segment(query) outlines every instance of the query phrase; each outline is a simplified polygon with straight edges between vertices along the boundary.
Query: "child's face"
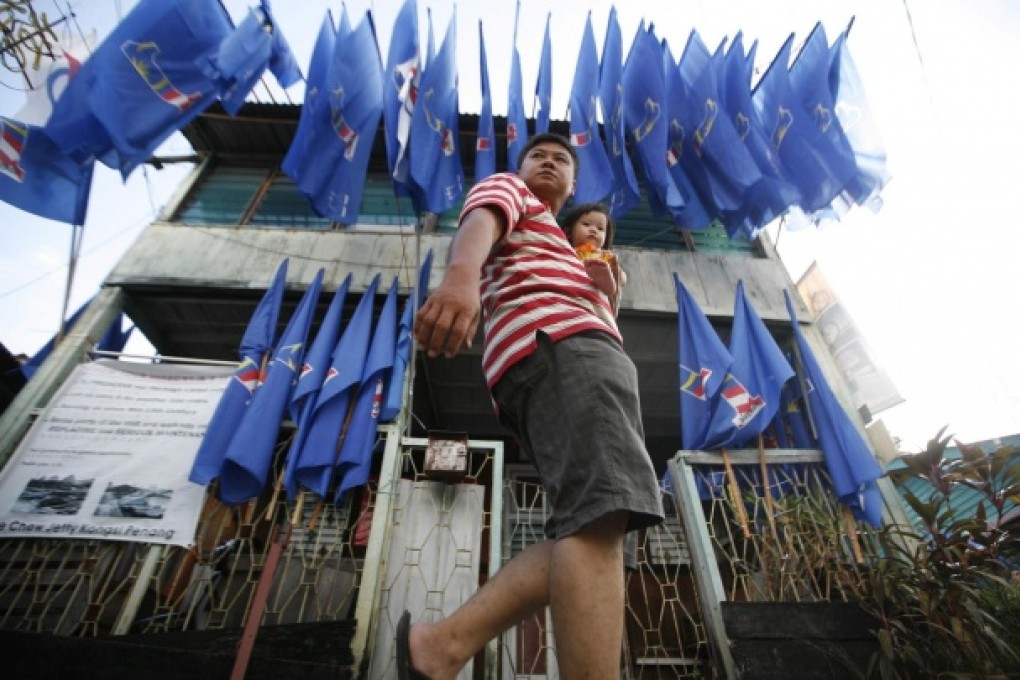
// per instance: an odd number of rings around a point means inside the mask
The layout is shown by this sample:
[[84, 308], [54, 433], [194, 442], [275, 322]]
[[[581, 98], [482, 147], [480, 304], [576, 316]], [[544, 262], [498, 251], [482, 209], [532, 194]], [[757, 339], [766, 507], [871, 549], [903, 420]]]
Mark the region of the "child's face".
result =
[[577, 247], [585, 244], [589, 244], [601, 249], [605, 243], [607, 232], [607, 215], [597, 211], [592, 211], [581, 216], [575, 224], [572, 230], [572, 246]]

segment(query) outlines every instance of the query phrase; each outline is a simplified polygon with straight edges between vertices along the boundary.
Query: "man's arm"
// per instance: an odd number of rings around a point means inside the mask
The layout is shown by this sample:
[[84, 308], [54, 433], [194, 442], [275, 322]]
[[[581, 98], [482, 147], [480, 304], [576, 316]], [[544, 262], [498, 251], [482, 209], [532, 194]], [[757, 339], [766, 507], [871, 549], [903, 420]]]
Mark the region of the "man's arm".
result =
[[481, 269], [493, 246], [506, 230], [506, 218], [500, 211], [481, 206], [464, 217], [451, 245], [450, 256], [442, 282], [429, 296], [415, 318], [415, 336], [419, 345], [433, 358], [442, 353], [448, 358], [455, 356], [464, 345], [470, 347], [480, 319], [480, 281]]

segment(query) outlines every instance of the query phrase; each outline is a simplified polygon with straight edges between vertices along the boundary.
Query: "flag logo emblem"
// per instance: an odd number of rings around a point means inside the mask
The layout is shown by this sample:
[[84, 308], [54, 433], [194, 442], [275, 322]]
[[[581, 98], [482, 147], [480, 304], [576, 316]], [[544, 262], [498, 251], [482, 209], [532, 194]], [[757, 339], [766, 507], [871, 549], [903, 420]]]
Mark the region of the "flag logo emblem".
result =
[[21, 167], [20, 161], [28, 136], [28, 128], [8, 118], [0, 117], [0, 172], [19, 183], [23, 181], [26, 171]]
[[683, 144], [685, 133], [683, 125], [673, 118], [670, 123], [670, 137], [675, 140], [666, 151], [666, 159], [668, 166], [673, 167], [679, 162], [683, 152]]
[[633, 134], [636, 142], [640, 143], [655, 126], [660, 114], [660, 105], [649, 97], [645, 102], [645, 118], [634, 130]]
[[751, 395], [742, 383], [731, 374], [727, 374], [722, 387], [719, 392], [728, 405], [734, 410], [734, 416], [731, 422], [739, 430], [744, 428], [766, 405], [765, 400], [759, 395]]
[[684, 392], [702, 401], [706, 400], [706, 384], [712, 374], [712, 370], [707, 368], [702, 368], [698, 371], [694, 371], [680, 363], [681, 378], [680, 389]]
[[259, 368], [251, 358], [245, 357], [241, 365], [234, 374], [234, 378], [251, 394], [253, 394], [260, 382], [260, 373]]
[[182, 93], [172, 82], [155, 60], [160, 51], [159, 46], [154, 42], [140, 43], [128, 40], [121, 45], [121, 50], [137, 73], [144, 80], [151, 90], [165, 102], [173, 106], [182, 112], [188, 109], [201, 98], [201, 94], [197, 92], [189, 94]]
[[331, 124], [337, 135], [345, 144], [344, 157], [348, 161], [352, 160], [355, 154], [359, 136], [356, 130], [349, 126], [344, 117], [343, 112], [344, 89], [341, 87], [336, 90], [331, 99]]
[[718, 111], [718, 104], [712, 99], [705, 100], [705, 107], [704, 118], [695, 131], [694, 135], [693, 144], [696, 153], [701, 157], [701, 148], [711, 134]]

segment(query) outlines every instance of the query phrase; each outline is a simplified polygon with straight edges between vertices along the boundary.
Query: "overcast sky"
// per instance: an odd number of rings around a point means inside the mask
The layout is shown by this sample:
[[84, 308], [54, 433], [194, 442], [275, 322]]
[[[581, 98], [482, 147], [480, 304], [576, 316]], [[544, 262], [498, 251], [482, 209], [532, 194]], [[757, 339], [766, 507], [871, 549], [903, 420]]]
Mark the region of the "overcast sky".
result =
[[[907, 402], [880, 415], [912, 451], [945, 425], [967, 442], [1020, 432], [1020, 361], [1014, 348], [1020, 333], [1020, 311], [1011, 290], [1020, 242], [1010, 199], [1018, 192], [1020, 141], [1012, 121], [1018, 102], [1015, 68], [1020, 62], [1020, 4], [1009, 0], [826, 0], [710, 0], [682, 3], [628, 0], [617, 5], [626, 52], [641, 19], [652, 23], [679, 56], [691, 28], [697, 28], [710, 47], [742, 29], [746, 44], [759, 39], [758, 66], [763, 70], [790, 31], [802, 41], [821, 19], [831, 40], [856, 16], [848, 42], [888, 150], [893, 179], [884, 192], [884, 207], [876, 214], [857, 208], [838, 224], [778, 234], [779, 250], [794, 280], [816, 260]], [[39, 219], [0, 203], [0, 340], [13, 352], [34, 353], [56, 330], [66, 280], [70, 226]], [[80, 264], [70, 298], [72, 310], [97, 292], [102, 280], [191, 168], [138, 169], [124, 184], [112, 170], [97, 168]], [[530, 113], [545, 17], [552, 11], [553, 118], [564, 118], [585, 15], [590, 10], [600, 54], [611, 1], [523, 0], [518, 40], [527, 108]], [[462, 112], [478, 112], [478, 19], [483, 19], [495, 114], [505, 115], [514, 2], [502, 1], [457, 5], [458, 57]], [[338, 13], [340, 3], [317, 0], [277, 0], [274, 5], [284, 32], [305, 71], [317, 28], [327, 7]], [[77, 0], [71, 28], [104, 36], [135, 1]], [[372, 6], [383, 56], [400, 1], [351, 1], [345, 4], [354, 24]], [[0, 68], [0, 115], [11, 115], [21, 107], [23, 82]], [[444, 36], [454, 4], [419, 0], [422, 36], [426, 31], [425, 9], [431, 6], [437, 42]], [[159, 151], [166, 155], [188, 153], [189, 147], [178, 134]], [[286, 93], [274, 90], [275, 100], [301, 102], [304, 88], [299, 84]], [[250, 2], [227, 0], [224, 4], [237, 23]], [[59, 14], [53, 0], [33, 3], [52, 16]], [[268, 94], [260, 88], [254, 96], [268, 102]]]

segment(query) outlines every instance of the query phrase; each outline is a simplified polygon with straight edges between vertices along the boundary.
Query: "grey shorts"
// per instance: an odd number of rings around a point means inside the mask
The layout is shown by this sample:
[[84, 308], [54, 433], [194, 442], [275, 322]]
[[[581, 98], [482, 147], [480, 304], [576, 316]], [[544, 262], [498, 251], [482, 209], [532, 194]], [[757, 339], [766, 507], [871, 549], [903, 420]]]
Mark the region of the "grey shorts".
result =
[[583, 332], [555, 342], [540, 331], [537, 351], [508, 370], [496, 385], [492, 393], [498, 408], [501, 422], [508, 428], [537, 468], [552, 513], [545, 530], [549, 539], [569, 536], [596, 519], [616, 511], [628, 511], [628, 532], [662, 522], [664, 512], [653, 466], [644, 444], [635, 365], [615, 340], [602, 332]]

